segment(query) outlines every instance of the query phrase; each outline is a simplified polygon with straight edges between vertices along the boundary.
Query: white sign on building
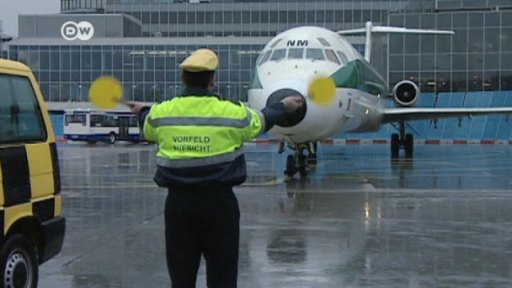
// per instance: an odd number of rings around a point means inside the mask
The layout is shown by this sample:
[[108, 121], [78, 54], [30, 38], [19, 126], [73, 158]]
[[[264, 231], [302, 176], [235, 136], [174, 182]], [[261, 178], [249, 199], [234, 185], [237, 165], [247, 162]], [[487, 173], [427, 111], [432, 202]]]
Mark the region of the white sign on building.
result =
[[88, 40], [92, 38], [94, 34], [94, 28], [92, 24], [86, 21], [82, 21], [78, 23], [72, 21], [68, 21], [62, 25], [61, 30], [61, 34], [64, 39], [71, 41], [78, 39], [84, 41]]

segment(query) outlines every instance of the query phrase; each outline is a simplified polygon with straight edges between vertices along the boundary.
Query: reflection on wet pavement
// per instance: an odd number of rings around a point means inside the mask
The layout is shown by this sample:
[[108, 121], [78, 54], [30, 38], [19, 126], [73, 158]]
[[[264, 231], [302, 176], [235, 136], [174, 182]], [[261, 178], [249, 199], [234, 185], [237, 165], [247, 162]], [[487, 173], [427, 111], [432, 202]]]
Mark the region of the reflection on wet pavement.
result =
[[[509, 146], [417, 146], [415, 158], [391, 161], [387, 145], [361, 146], [320, 145], [318, 165], [308, 178], [284, 182], [283, 173], [286, 155], [276, 153], [276, 145], [257, 145], [247, 146], [249, 180], [235, 191], [240, 203], [242, 228], [240, 246], [239, 287], [458, 287], [512, 287], [512, 192], [511, 188], [512, 150]], [[170, 287], [165, 264], [162, 214], [166, 191], [156, 187], [152, 181], [155, 163], [153, 146], [61, 145], [60, 150], [65, 214], [68, 226], [63, 250], [56, 258], [41, 266], [39, 287]], [[205, 287], [205, 272], [202, 264], [197, 287]]]

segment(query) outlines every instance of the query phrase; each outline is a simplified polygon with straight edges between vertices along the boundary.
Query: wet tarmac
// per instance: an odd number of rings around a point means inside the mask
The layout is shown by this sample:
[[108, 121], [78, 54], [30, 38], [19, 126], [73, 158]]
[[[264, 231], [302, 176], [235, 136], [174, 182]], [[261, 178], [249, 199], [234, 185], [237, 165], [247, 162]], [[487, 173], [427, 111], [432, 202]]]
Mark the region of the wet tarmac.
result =
[[[239, 274], [239, 288], [295, 287], [333, 288], [338, 287], [512, 287], [512, 146], [445, 145], [417, 145], [414, 158], [391, 161], [388, 145], [361, 145], [355, 146], [319, 145], [318, 167], [306, 179], [284, 182], [283, 173], [286, 155], [276, 153], [278, 147], [273, 144], [252, 144], [247, 146], [249, 181], [236, 189], [241, 211], [241, 236]], [[151, 178], [155, 168], [154, 146], [119, 144], [112, 146], [99, 144], [95, 146], [63, 144], [59, 148], [67, 232], [63, 250], [59, 255], [40, 267], [40, 287], [107, 288], [128, 287], [171, 287], [165, 264], [163, 229], [163, 208], [166, 191], [156, 187]], [[205, 287], [205, 268], [202, 264], [196, 287]]]

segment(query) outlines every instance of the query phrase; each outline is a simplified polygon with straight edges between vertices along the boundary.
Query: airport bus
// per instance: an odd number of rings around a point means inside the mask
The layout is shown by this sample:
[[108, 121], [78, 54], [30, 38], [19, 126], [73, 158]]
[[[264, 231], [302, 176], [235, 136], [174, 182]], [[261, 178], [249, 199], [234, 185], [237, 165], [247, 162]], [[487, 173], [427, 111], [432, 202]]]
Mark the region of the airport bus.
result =
[[66, 140], [79, 141], [85, 141], [88, 143], [93, 144], [99, 141], [113, 144], [119, 140], [124, 141], [137, 142], [141, 141], [140, 131], [138, 125], [137, 116], [131, 113], [115, 111], [108, 112], [85, 109], [74, 109], [70, 110], [65, 110], [64, 119], [64, 137]]

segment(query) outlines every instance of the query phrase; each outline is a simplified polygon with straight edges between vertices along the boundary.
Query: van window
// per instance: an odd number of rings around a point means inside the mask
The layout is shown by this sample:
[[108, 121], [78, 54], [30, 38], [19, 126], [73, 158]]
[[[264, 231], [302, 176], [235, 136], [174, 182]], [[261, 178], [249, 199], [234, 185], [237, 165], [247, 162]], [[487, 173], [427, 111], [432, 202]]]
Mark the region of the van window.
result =
[[93, 127], [118, 127], [119, 125], [117, 117], [113, 115], [91, 115], [90, 118], [90, 126]]
[[84, 114], [68, 114], [70, 115], [65, 115], [65, 125], [68, 125], [72, 123], [78, 123], [83, 125], [84, 127], [86, 124], [86, 115]]
[[46, 130], [36, 96], [33, 90], [29, 79], [24, 77], [0, 74], [0, 102], [0, 143], [29, 142], [45, 141], [47, 136]]

